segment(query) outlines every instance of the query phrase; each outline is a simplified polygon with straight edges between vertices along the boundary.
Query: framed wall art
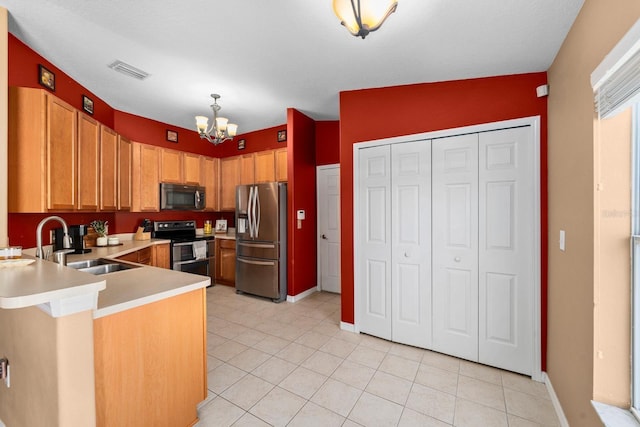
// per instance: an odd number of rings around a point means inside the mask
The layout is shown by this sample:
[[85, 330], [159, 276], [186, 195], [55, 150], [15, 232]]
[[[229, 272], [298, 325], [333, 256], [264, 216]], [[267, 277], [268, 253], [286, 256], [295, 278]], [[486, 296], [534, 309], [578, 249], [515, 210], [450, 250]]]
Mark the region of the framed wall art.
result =
[[83, 110], [89, 114], [92, 115], [94, 114], [94, 101], [85, 95], [82, 95], [82, 102]]
[[285, 142], [287, 139], [287, 131], [285, 130], [281, 130], [277, 132], [277, 141], [280, 142]]
[[178, 131], [168, 130], [166, 132], [166, 139], [167, 141], [177, 143], [178, 141]]
[[50, 90], [55, 92], [55, 74], [39, 63], [39, 84], [45, 87]]
[[245, 140], [243, 139], [239, 140], [238, 141], [237, 149], [239, 150], [241, 150], [245, 149]]

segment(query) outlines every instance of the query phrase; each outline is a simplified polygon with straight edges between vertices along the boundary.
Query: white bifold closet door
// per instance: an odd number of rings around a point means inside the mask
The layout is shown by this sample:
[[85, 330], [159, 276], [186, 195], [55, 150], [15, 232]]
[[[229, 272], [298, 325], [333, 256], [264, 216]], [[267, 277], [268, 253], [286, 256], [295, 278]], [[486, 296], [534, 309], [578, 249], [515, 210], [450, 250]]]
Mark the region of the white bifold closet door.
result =
[[430, 142], [425, 140], [359, 150], [359, 205], [362, 209], [357, 221], [361, 244], [357, 248], [362, 251], [359, 276], [365, 281], [357, 287], [360, 291], [361, 310], [359, 326], [361, 331], [398, 342], [421, 347], [429, 347], [431, 339], [431, 263], [430, 206], [431, 174]]
[[433, 212], [433, 349], [467, 359], [531, 375], [533, 343], [532, 317], [534, 273], [533, 269], [534, 227], [533, 147], [531, 127], [521, 127], [439, 139], [432, 142], [433, 171], [432, 182]]

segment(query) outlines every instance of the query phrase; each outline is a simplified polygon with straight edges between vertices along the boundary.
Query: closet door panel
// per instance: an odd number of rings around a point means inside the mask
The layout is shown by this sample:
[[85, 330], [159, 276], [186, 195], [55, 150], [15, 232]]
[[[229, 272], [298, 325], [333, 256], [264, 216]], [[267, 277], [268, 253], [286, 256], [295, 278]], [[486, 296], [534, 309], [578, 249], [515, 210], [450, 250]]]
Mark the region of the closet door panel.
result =
[[531, 127], [523, 127], [482, 133], [479, 137], [479, 267], [479, 361], [494, 366], [526, 374], [531, 374], [533, 347], [533, 290], [535, 274], [533, 270], [534, 226], [533, 144]]
[[432, 140], [432, 169], [433, 273], [433, 349], [462, 358], [477, 361], [478, 353], [478, 134], [472, 134]]
[[430, 201], [431, 175], [430, 140], [396, 144], [391, 147], [392, 195], [392, 252], [392, 341], [422, 347], [429, 347], [431, 343], [431, 249], [431, 206]]
[[358, 174], [359, 190], [357, 231], [358, 235], [356, 246], [356, 287], [359, 293], [359, 306], [357, 311], [360, 331], [391, 340], [391, 205], [390, 146], [382, 146], [363, 149], [359, 150], [359, 163]]

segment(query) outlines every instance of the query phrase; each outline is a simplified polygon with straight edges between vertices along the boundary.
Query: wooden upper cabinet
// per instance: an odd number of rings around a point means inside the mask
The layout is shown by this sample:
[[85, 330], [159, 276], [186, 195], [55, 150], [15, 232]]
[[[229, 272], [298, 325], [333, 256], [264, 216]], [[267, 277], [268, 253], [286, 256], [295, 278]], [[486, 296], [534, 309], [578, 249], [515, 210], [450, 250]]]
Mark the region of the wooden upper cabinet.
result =
[[78, 142], [77, 147], [78, 155], [77, 160], [78, 164], [77, 203], [77, 209], [82, 210], [97, 211], [99, 204], [99, 175], [100, 139], [100, 126], [98, 122], [92, 118], [82, 113], [78, 113]]
[[251, 184], [255, 183], [255, 153], [248, 154], [239, 156], [240, 167], [239, 184], [242, 185]]
[[287, 148], [282, 148], [274, 151], [275, 155], [275, 181], [281, 182], [285, 182], [288, 180], [287, 175], [288, 166], [287, 157]]
[[[40, 89], [9, 87], [8, 140], [8, 206], [9, 212], [46, 212], [48, 205], [48, 189], [47, 146], [49, 145], [47, 119], [48, 102], [46, 92]], [[75, 137], [75, 131], [72, 125], [69, 130], [71, 139]]]
[[275, 181], [275, 159], [274, 150], [268, 150], [255, 153], [255, 182], [258, 183], [271, 182]]
[[133, 142], [132, 147], [132, 211], [141, 212], [155, 212], [159, 211], [159, 182], [160, 153], [161, 149], [155, 146]]
[[182, 153], [179, 151], [167, 149], [160, 149], [161, 154], [160, 167], [160, 175], [161, 173], [160, 181], [166, 183], [183, 184], [182, 167]]
[[235, 187], [239, 184], [240, 174], [240, 156], [234, 156], [220, 159], [220, 204], [219, 208], [223, 211], [235, 211]]
[[202, 179], [205, 189], [205, 210], [210, 211], [218, 211], [218, 181], [219, 159], [201, 156], [201, 171]]
[[[76, 152], [77, 112], [72, 106], [53, 96], [47, 94], [47, 129], [46, 133], [47, 149], [47, 190], [48, 195], [47, 208], [51, 210], [73, 210], [76, 206], [76, 187], [77, 183], [76, 176]], [[97, 156], [97, 144], [92, 149], [90, 140], [86, 152], [91, 157], [91, 150], [94, 149]]]
[[200, 165], [201, 167], [201, 155], [191, 153], [183, 152], [183, 169], [184, 183], [188, 185], [196, 185], [200, 186], [204, 184], [202, 180]]
[[118, 138], [118, 168], [117, 191], [117, 209], [123, 211], [127, 211], [131, 210], [131, 187], [132, 145], [130, 140], [120, 135]]
[[115, 211], [118, 207], [118, 192], [117, 188], [118, 182], [118, 136], [116, 132], [104, 126], [100, 126], [100, 210], [105, 211]]

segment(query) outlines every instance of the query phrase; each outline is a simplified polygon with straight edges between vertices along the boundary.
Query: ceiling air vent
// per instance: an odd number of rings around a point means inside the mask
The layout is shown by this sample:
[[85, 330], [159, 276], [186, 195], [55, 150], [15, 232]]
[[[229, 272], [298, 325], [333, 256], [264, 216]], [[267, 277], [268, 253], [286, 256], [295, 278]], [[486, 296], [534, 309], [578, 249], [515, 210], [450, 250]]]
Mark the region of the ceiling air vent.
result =
[[110, 64], [109, 68], [131, 77], [141, 80], [143, 80], [149, 76], [149, 73], [141, 70], [128, 64], [118, 60]]

